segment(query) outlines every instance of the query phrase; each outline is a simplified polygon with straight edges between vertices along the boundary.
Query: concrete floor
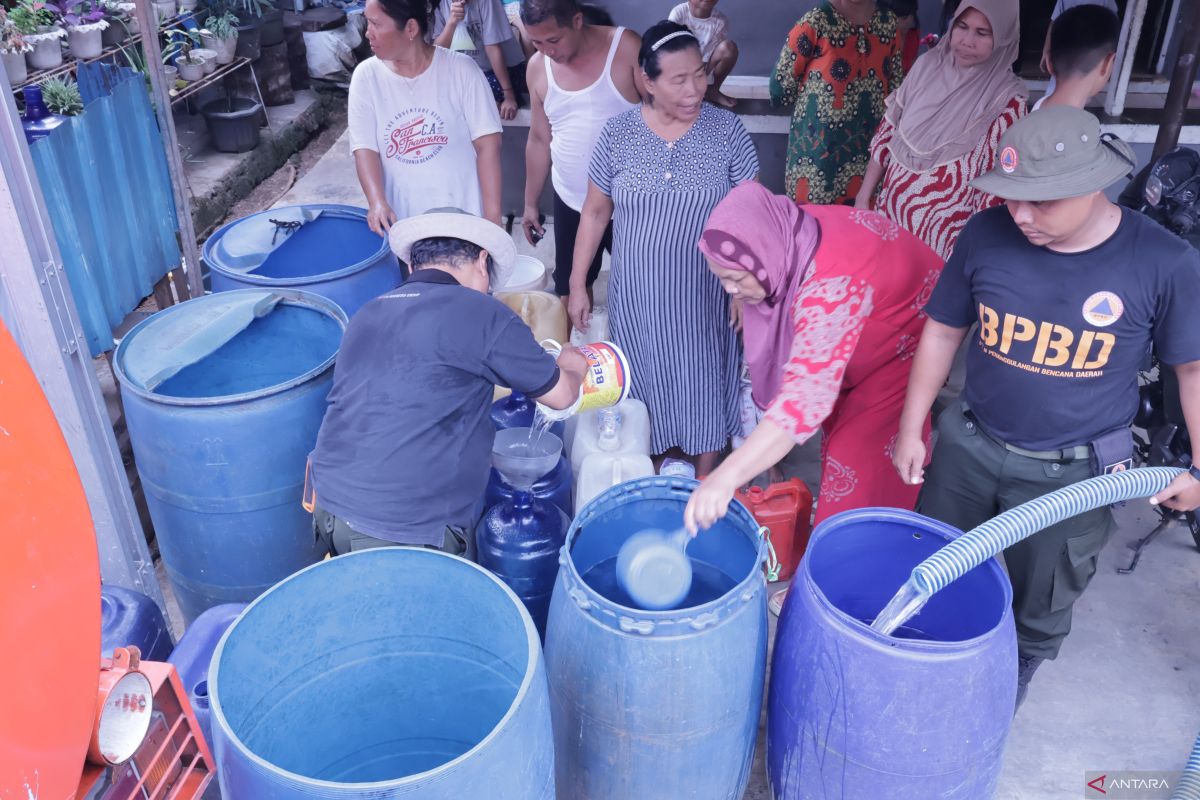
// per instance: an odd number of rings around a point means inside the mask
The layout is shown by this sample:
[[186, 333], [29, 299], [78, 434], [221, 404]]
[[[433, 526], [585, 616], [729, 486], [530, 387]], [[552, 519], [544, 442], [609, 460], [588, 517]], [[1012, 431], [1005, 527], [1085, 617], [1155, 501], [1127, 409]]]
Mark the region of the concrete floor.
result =
[[[1116, 512], [1120, 527], [1105, 551], [1091, 587], [1076, 606], [1074, 629], [1057, 660], [1043, 665], [1032, 685], [1028, 699], [1012, 726], [996, 800], [1032, 800], [1085, 797], [1085, 771], [1153, 771], [1181, 769], [1200, 724], [1200, 638], [1195, 621], [1200, 610], [1200, 555], [1183, 525], [1171, 526], [1148, 550], [1134, 575], [1117, 575], [1116, 568], [1129, 562], [1126, 544], [1147, 533], [1158, 519], [1146, 501], [1137, 501]], [[345, 136], [280, 200], [280, 205], [316, 201], [363, 204]], [[787, 470], [814, 486], [819, 476], [815, 441], [791, 454]], [[769, 799], [763, 764], [764, 749], [761, 734], [752, 779], [743, 800]], [[526, 244], [516, 228], [520, 251], [534, 252], [548, 264], [553, 260], [553, 240], [549, 235], [535, 251]], [[970, 713], [970, 709], [948, 706], [930, 713]]]

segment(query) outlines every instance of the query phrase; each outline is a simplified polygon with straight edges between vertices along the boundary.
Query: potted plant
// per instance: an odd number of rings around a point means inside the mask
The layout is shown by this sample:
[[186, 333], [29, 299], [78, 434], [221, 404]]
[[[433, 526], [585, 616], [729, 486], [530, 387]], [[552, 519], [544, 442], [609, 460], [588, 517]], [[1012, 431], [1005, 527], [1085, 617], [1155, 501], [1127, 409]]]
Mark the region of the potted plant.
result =
[[234, 60], [238, 34], [236, 27], [237, 18], [232, 11], [226, 11], [219, 16], [208, 16], [204, 28], [200, 32], [203, 47], [216, 53], [215, 64], [229, 64]]
[[178, 16], [178, 11], [177, 0], [153, 0], [153, 4], [156, 14], [156, 18], [159, 24], [162, 25]]
[[227, 95], [226, 97], [210, 101], [199, 109], [206, 120], [214, 148], [220, 152], [247, 152], [254, 149], [259, 143], [259, 116], [262, 111], [262, 105], [255, 100]]
[[204, 58], [193, 48], [200, 43], [200, 35], [196, 30], [179, 27], [175, 27], [164, 32], [168, 42], [167, 46], [163, 50], [164, 64], [173, 61], [178, 71], [179, 78], [186, 81], [196, 81], [202, 79], [204, 74]]
[[193, 55], [203, 59], [203, 71], [205, 75], [211, 74], [216, 70], [218, 65], [217, 58], [217, 51], [205, 48], [195, 48], [191, 51]]
[[25, 55], [33, 49], [13, 23], [8, 19], [5, 11], [0, 8], [0, 52], [10, 85], [16, 85], [25, 81], [28, 73]]
[[68, 77], [54, 77], [41, 82], [42, 95], [46, 106], [52, 113], [67, 116], [75, 116], [83, 113], [84, 107], [78, 84], [72, 79]]
[[78, 0], [58, 7], [62, 21], [67, 31], [68, 48], [71, 56], [77, 59], [97, 58], [103, 50], [102, 33], [109, 26], [104, 9], [90, 0]]
[[59, 19], [54, 7], [40, 0], [18, 0], [17, 4], [8, 13], [9, 20], [32, 48], [27, 54], [27, 62], [30, 69], [37, 70], [51, 69], [61, 65], [63, 61], [60, 41], [67, 33], [59, 24]]
[[137, 30], [135, 13], [136, 5], [132, 3], [115, 0], [101, 0], [109, 25], [102, 31], [102, 46], [106, 48], [118, 47], [127, 39], [129, 35]]

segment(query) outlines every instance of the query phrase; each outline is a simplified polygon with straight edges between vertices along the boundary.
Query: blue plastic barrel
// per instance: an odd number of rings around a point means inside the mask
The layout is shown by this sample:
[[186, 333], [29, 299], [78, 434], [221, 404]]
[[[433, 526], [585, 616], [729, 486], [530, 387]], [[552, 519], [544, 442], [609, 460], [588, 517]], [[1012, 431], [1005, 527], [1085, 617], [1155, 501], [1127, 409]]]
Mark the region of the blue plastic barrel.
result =
[[212, 291], [217, 292], [245, 288], [280, 288], [303, 289], [333, 300], [351, 317], [365, 303], [397, 287], [402, 281], [399, 263], [386, 240], [369, 229], [366, 209], [336, 204], [309, 204], [266, 210], [227, 224], [212, 234], [203, 247], [202, 257], [210, 272]]
[[681, 798], [742, 798], [750, 773], [762, 701], [767, 644], [766, 582], [761, 566], [765, 548], [753, 518], [740, 503], [733, 503], [726, 518], [694, 540], [688, 550], [696, 575], [692, 594], [678, 610], [652, 612], [632, 608], [615, 583], [615, 562], [621, 543], [643, 528], [676, 529], [695, 481], [681, 478], [657, 477], [620, 483], [592, 500], [581, 510], [568, 533], [550, 609], [545, 648], [554, 724], [557, 783], [570, 789], [571, 800], [677, 800]]
[[823, 522], [815, 531], [781, 613], [775, 641], [768, 706], [767, 758], [774, 799], [885, 798], [892, 800], [985, 800], [995, 793], [1006, 736], [1013, 716], [1016, 685], [1016, 644], [1009, 583], [996, 559], [990, 560], [934, 595], [923, 610], [890, 638], [873, 632], [868, 625], [904, 582], [915, 565], [960, 534], [956, 529], [912, 512], [877, 508], [843, 512]]
[[[168, 659], [175, 667], [206, 741], [211, 744], [211, 715], [207, 679], [212, 657], [219, 642], [224, 633], [246, 607], [245, 603], [231, 603], [212, 607], [200, 614], [189, 626]], [[204, 796], [217, 795], [215, 784], [210, 784], [211, 789]]]
[[161, 610], [150, 598], [140, 592], [116, 585], [104, 585], [101, 592], [101, 655], [110, 658], [114, 647], [137, 646], [143, 659], [155, 661], [166, 661], [172, 652], [172, 640], [170, 630]]
[[[565, 513], [569, 520], [574, 514], [573, 482], [571, 466], [566, 456], [562, 456], [554, 469], [536, 482], [531, 491], [535, 498], [551, 502]], [[485, 507], [490, 508], [512, 498], [515, 490], [503, 480], [498, 471], [492, 467], [485, 493]]]
[[484, 569], [460, 558], [420, 548], [383, 548], [352, 553], [320, 563], [290, 577], [256, 600], [228, 630], [215, 654], [209, 676], [216, 764], [224, 800], [289, 800], [296, 798], [553, 800], [555, 792], [551, 727], [544, 666], [533, 622], [514, 593]]
[[113, 367], [120, 384], [128, 430], [165, 568], [184, 617], [190, 622], [211, 605], [249, 601], [286, 576], [322, 557], [308, 514], [301, 505], [307, 455], [314, 445], [332, 382], [334, 360], [347, 321], [344, 312], [329, 300], [304, 292], [283, 289], [228, 292], [194, 299], [157, 313], [134, 328], [117, 349]]

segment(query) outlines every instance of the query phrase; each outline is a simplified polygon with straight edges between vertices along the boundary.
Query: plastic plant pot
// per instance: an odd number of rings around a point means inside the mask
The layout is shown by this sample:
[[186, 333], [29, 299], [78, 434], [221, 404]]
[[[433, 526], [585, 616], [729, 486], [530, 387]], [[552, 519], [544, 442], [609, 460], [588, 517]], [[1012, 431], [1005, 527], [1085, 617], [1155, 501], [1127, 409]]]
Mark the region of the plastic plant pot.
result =
[[221, 152], [229, 152], [238, 153], [251, 151], [259, 144], [259, 115], [262, 110], [261, 104], [253, 100], [235, 97], [227, 100], [223, 98], [211, 101], [201, 108], [201, 113], [206, 119], [215, 149]]

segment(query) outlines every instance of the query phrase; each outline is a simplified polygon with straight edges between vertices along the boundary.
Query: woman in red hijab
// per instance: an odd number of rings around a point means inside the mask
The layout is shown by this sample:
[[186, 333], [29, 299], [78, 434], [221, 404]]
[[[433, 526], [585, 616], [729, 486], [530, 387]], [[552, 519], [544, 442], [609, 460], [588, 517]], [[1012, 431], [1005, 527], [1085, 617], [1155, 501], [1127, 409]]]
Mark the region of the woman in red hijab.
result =
[[710, 526], [726, 512], [735, 490], [778, 463], [793, 448], [823, 430], [822, 476], [815, 521], [844, 510], [868, 506], [913, 507], [919, 487], [902, 483], [890, 461], [912, 359], [924, 321], [922, 310], [941, 272], [942, 260], [919, 239], [876, 212], [840, 206], [797, 205], [752, 181], [734, 188], [713, 210], [698, 244], [726, 292], [742, 304], [743, 339], [755, 404], [766, 413], [754, 431], [693, 493], [684, 517], [692, 533]]

